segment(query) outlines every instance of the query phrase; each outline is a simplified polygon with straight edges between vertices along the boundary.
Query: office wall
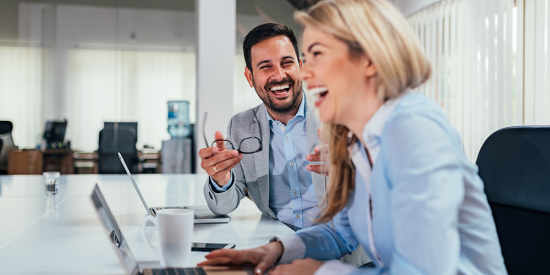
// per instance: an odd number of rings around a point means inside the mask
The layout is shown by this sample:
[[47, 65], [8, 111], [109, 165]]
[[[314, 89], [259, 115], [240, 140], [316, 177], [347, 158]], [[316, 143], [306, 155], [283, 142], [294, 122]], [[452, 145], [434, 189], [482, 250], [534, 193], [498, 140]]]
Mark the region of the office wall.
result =
[[116, 8], [119, 7], [134, 9], [154, 9], [163, 10], [184, 11], [188, 11], [192, 12], [194, 9], [194, 0], [157, 0], [153, 1], [143, 0], [119, 0], [115, 1], [109, 0], [35, 0], [31, 1], [19, 0], [2, 0], [0, 3], [0, 42], [12, 42], [17, 40], [20, 28], [18, 24], [21, 22], [20, 5], [27, 3], [31, 3], [49, 5], [78, 5], [99, 6]]

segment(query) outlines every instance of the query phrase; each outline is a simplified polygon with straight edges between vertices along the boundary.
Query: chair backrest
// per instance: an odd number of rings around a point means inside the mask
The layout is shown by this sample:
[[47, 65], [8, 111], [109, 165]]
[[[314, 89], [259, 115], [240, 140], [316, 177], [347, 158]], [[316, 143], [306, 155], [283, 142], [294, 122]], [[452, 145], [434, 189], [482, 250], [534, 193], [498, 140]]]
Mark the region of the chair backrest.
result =
[[550, 257], [550, 127], [525, 126], [504, 128], [493, 133], [484, 143], [480, 150], [476, 163], [479, 168], [479, 175], [485, 184], [485, 192], [492, 210], [506, 266], [509, 274], [550, 274], [550, 265], [548, 261]]
[[111, 128], [104, 129], [100, 131], [99, 138], [99, 146], [98, 153], [137, 153], [136, 145], [137, 141], [137, 136], [132, 130], [120, 127], [116, 130]]
[[126, 163], [129, 169], [133, 173], [137, 173], [138, 159], [138, 152], [136, 147], [137, 139], [137, 135], [133, 129], [122, 127], [117, 127], [117, 129], [111, 128], [106, 128], [100, 131], [99, 135], [98, 162], [98, 172], [101, 174], [125, 174], [125, 171], [117, 155], [120, 152]]
[[11, 133], [13, 129], [13, 125], [11, 121], [0, 121], [0, 135]]
[[2, 142], [3, 146], [0, 146], [0, 173], [7, 172], [7, 165], [8, 155], [7, 151], [12, 148], [16, 148], [15, 147], [12, 136], [13, 126], [12, 121], [0, 121], [0, 142]]

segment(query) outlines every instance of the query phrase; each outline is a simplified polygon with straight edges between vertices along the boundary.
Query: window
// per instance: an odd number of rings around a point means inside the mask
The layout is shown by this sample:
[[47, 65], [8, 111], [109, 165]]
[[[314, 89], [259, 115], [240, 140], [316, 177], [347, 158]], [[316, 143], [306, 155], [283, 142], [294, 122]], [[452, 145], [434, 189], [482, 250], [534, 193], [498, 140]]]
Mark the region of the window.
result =
[[162, 140], [170, 139], [167, 129], [167, 100], [186, 100], [190, 102], [189, 114], [191, 123], [195, 123], [195, 95], [196, 91], [195, 60], [195, 53], [173, 52], [124, 51], [88, 49], [74, 49], [69, 54], [69, 61], [67, 73], [67, 118], [70, 124], [67, 130], [67, 137], [77, 149], [92, 151], [98, 148], [98, 133], [103, 127], [103, 121], [138, 121], [138, 149], [145, 144], [160, 149]]
[[[542, 5], [538, 11], [525, 9], [525, 18], [531, 18], [524, 21], [524, 6], [535, 6], [535, 1], [493, 0], [452, 0], [443, 2], [412, 15], [408, 19], [417, 35], [432, 65], [432, 76], [428, 82], [417, 89], [438, 102], [454, 128], [460, 133], [466, 154], [471, 161], [475, 162], [480, 148], [489, 135], [500, 128], [515, 125], [550, 123], [550, 117], [542, 111], [544, 105], [548, 105], [548, 92], [544, 91], [542, 86], [529, 87], [536, 85], [545, 85], [547, 66], [546, 38], [549, 6], [547, 0], [536, 1], [536, 5]], [[533, 21], [535, 17], [538, 23], [535, 29], [538, 35], [537, 41], [528, 37], [528, 21]], [[531, 97], [538, 98], [540, 102], [534, 103]], [[537, 59], [528, 59], [537, 52]]]
[[8, 120], [14, 123], [13, 136], [15, 144], [23, 148], [33, 148], [40, 144], [42, 131], [43, 127], [42, 122], [43, 62], [43, 50], [38, 47], [34, 47], [11, 45], [0, 45], [0, 120]]

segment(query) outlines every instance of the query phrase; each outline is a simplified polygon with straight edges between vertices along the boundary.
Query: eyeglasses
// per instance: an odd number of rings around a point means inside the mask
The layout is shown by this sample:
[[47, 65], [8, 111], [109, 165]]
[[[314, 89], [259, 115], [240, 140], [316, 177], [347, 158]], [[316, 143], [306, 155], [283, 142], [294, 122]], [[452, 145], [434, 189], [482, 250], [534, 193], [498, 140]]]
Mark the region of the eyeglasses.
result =
[[206, 137], [205, 128], [207, 117], [208, 112], [205, 112], [203, 122], [203, 134], [205, 143], [207, 148], [217, 146], [219, 147], [223, 145], [229, 150], [236, 150], [240, 153], [245, 154], [250, 154], [262, 151], [262, 147], [261, 140], [257, 137], [249, 137], [241, 140], [238, 147], [235, 147], [233, 143], [229, 140], [215, 140], [210, 147]]

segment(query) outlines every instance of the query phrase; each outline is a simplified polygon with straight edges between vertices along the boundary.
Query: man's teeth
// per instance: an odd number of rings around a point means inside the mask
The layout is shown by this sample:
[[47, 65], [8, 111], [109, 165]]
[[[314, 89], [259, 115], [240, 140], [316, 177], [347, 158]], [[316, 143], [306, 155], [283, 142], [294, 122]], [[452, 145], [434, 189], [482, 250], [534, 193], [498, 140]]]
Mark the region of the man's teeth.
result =
[[288, 85], [283, 85], [281, 86], [276, 86], [271, 88], [271, 91], [274, 91], [272, 92], [282, 90], [290, 88], [290, 86]]
[[329, 90], [325, 87], [315, 87], [317, 88], [313, 88], [309, 90], [309, 94], [312, 95], [317, 95], [324, 92], [328, 91]]

